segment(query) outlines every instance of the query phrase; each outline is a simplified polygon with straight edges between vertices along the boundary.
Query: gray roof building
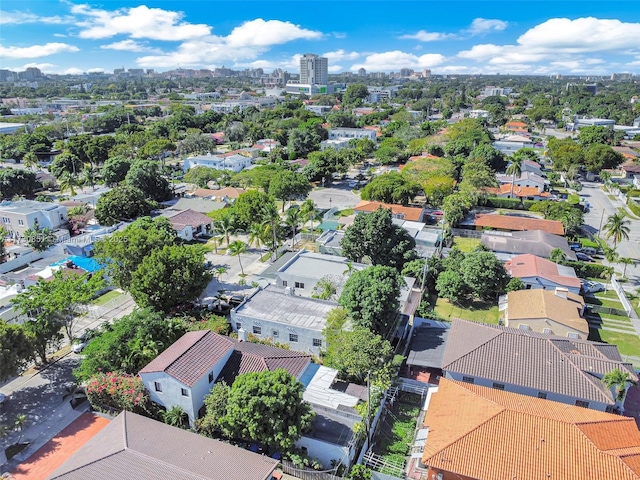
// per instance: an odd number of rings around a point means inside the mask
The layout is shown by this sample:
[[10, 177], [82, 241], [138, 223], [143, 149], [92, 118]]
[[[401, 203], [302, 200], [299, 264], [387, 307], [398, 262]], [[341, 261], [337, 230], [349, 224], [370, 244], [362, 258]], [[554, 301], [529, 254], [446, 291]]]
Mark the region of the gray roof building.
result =
[[604, 386], [601, 380], [605, 374], [615, 369], [629, 373], [631, 379], [638, 380], [631, 364], [623, 362], [617, 347], [609, 344], [537, 333], [527, 329], [518, 329], [472, 322], [457, 319], [452, 322], [444, 354], [442, 367], [448, 378], [475, 383], [534, 396], [544, 394], [546, 398], [566, 403], [576, 404], [602, 410], [618, 405], [612, 391]]
[[278, 462], [268, 457], [261, 455], [135, 414], [124, 411], [92, 438], [51, 475], [48, 480], [80, 480], [92, 479], [109, 480], [163, 480], [167, 479], [182, 480], [269, 480]]
[[407, 365], [430, 368], [442, 368], [443, 361], [446, 344], [450, 328], [419, 327], [414, 330], [412, 335], [409, 352], [406, 361]]

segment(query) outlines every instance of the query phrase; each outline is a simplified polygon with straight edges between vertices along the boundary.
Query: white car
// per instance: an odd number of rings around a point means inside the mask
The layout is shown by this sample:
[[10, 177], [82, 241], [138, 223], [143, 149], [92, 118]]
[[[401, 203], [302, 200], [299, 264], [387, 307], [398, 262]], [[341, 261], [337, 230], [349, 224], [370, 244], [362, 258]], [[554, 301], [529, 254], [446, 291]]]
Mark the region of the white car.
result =
[[78, 343], [73, 343], [71, 346], [71, 351], [74, 353], [80, 353], [86, 347], [87, 343], [88, 342], [80, 342]]
[[598, 292], [605, 291], [605, 287], [602, 283], [591, 281], [583, 281], [581, 282], [582, 290], [586, 293], [594, 293]]

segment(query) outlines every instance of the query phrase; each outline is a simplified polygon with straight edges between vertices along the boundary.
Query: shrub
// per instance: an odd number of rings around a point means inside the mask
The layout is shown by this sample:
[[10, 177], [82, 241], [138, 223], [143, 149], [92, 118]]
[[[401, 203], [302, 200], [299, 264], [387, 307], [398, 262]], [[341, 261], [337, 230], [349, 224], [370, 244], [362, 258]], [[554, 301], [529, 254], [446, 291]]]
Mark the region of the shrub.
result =
[[575, 261], [565, 261], [561, 264], [573, 267], [578, 277], [583, 278], [609, 278], [613, 273], [613, 268], [598, 264]]
[[487, 197], [478, 201], [479, 205], [484, 206], [495, 208], [516, 209], [522, 209], [522, 202], [518, 199], [505, 198], [495, 197]]
[[627, 205], [629, 208], [635, 215], [640, 216], [640, 204], [631, 198], [627, 198]]
[[86, 387], [86, 391], [88, 399], [92, 406], [100, 411], [105, 408], [112, 408], [118, 410], [127, 410], [135, 413], [144, 414], [148, 413], [149, 409], [150, 400], [147, 392], [143, 385], [142, 380], [137, 376], [126, 374], [120, 374], [116, 372], [111, 372], [107, 373], [101, 373], [91, 378]]

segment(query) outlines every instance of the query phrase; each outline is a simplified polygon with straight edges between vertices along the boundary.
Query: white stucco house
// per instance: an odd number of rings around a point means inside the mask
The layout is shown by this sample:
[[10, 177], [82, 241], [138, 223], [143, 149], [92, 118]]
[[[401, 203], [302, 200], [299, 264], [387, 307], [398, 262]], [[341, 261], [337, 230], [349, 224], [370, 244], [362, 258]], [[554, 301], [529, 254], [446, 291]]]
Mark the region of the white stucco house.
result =
[[189, 157], [184, 159], [183, 170], [186, 171], [197, 166], [202, 166], [219, 170], [229, 170], [237, 173], [246, 168], [252, 165], [252, 158], [238, 154], [234, 154], [229, 156], [206, 154], [208, 155], [204, 155]]
[[31, 229], [37, 225], [41, 228], [48, 228], [55, 230], [68, 222], [67, 207], [56, 203], [44, 202], [23, 199], [16, 201], [6, 201], [0, 202], [0, 218], [2, 227], [9, 232], [9, 238], [19, 238], [23, 237], [26, 230]]

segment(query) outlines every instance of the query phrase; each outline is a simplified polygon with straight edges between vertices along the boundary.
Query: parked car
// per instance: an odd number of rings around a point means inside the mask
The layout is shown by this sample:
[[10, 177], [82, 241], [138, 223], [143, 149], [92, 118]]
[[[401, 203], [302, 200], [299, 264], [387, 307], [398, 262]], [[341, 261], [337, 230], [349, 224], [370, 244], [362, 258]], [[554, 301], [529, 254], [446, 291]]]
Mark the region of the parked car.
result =
[[588, 255], [582, 252], [576, 252], [576, 258], [581, 261], [588, 262], [594, 262], [594, 259], [592, 258]]
[[354, 188], [358, 186], [358, 182], [356, 181], [350, 181], [348, 184], [348, 185], [350, 188]]
[[581, 281], [581, 288], [584, 293], [594, 293], [602, 291], [605, 291], [605, 286], [601, 283], [593, 281]]
[[245, 299], [245, 297], [241, 295], [234, 295], [229, 299], [228, 304], [234, 307], [235, 307], [241, 304]]
[[583, 247], [581, 251], [585, 254], [590, 256], [594, 255], [599, 251], [595, 248], [591, 247]]
[[80, 353], [86, 347], [87, 343], [87, 342], [82, 341], [82, 342], [73, 343], [71, 346], [71, 351], [74, 353]]
[[1, 393], [0, 394], [0, 406], [2, 406], [7, 400], [7, 396], [5, 394]]

